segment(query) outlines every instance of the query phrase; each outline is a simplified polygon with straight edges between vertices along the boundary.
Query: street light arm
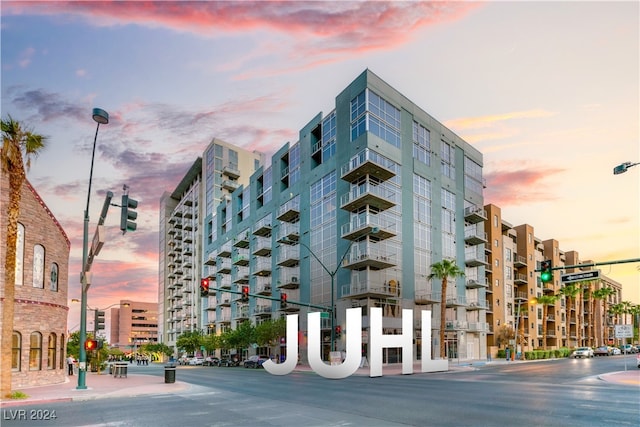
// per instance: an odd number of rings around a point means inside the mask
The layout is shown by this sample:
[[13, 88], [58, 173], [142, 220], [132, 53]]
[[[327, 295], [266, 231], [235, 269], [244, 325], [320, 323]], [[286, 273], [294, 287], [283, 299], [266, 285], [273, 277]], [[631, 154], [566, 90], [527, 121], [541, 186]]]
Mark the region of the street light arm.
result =
[[311, 249], [310, 247], [301, 241], [297, 242], [306, 248], [311, 255], [319, 262], [322, 267], [330, 276], [334, 276], [335, 275], [337, 270], [332, 273], [327, 268], [324, 264], [316, 255]]

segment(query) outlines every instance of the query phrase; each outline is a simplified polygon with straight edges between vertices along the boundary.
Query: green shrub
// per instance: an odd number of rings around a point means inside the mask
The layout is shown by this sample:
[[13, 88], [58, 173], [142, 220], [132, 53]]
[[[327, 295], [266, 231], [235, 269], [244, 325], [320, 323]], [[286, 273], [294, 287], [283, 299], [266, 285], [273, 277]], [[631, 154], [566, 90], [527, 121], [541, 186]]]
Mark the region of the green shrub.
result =
[[499, 349], [497, 355], [498, 358], [502, 358], [502, 359], [506, 358], [506, 353], [504, 349]]

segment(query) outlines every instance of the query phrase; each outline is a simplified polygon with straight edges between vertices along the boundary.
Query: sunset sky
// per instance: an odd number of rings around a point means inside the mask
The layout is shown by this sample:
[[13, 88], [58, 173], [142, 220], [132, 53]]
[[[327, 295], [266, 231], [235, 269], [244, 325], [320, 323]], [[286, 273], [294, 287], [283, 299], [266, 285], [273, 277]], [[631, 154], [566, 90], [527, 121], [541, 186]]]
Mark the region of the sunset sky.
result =
[[[79, 277], [82, 252], [82, 225], [96, 123], [90, 118], [93, 106], [110, 112], [110, 124], [100, 126], [91, 194], [90, 227], [92, 236], [107, 189], [113, 191], [118, 203], [124, 183], [130, 186], [130, 195], [139, 201], [138, 230], [123, 236], [119, 230], [119, 208], [111, 207], [106, 222], [109, 237], [93, 268], [94, 276], [88, 299], [89, 306], [103, 308], [124, 299], [156, 302], [158, 277], [158, 206], [163, 190], [171, 191], [214, 136], [244, 148], [273, 152], [287, 142], [296, 142], [298, 130], [319, 112], [333, 110], [335, 96], [365, 69], [369, 69], [483, 153], [487, 187], [484, 202], [500, 205], [505, 219], [514, 225], [530, 223], [539, 239], [557, 239], [563, 251], [578, 250], [582, 259], [600, 262], [640, 258], [640, 165], [614, 177], [612, 167], [626, 161], [639, 162], [640, 2], [616, 2], [261, 2], [13, 2], [1, 1], [2, 118], [10, 116], [49, 138], [47, 150], [33, 162], [28, 178], [71, 238], [69, 300], [80, 297]], [[623, 298], [640, 304], [640, 263], [628, 263], [602, 267], [602, 273], [624, 284]], [[79, 304], [70, 304], [69, 329], [78, 329]]]

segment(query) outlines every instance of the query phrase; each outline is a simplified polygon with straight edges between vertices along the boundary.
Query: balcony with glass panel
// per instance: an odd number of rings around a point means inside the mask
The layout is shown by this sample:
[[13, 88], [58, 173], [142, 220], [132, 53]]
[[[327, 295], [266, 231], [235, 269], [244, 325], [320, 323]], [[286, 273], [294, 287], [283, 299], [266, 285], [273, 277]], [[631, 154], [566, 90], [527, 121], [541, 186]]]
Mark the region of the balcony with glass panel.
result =
[[342, 225], [341, 230], [341, 237], [350, 240], [356, 240], [367, 235], [371, 235], [380, 240], [388, 239], [397, 235], [397, 224], [391, 222], [382, 218], [382, 216], [368, 212], [364, 212], [359, 214], [348, 223]]
[[261, 236], [266, 237], [271, 235], [272, 230], [271, 217], [267, 216], [256, 222], [253, 228], [253, 234], [257, 236]]
[[217, 282], [220, 289], [231, 289], [232, 285], [232, 281], [228, 275], [224, 275], [222, 276], [221, 276], [218, 282]]
[[464, 217], [465, 221], [474, 224], [487, 220], [487, 216], [486, 212], [482, 207], [474, 206], [470, 206], [464, 209]]
[[223, 166], [222, 173], [230, 178], [234, 179], [238, 179], [241, 175], [240, 176], [240, 171], [236, 165], [228, 164], [230, 165]]
[[272, 249], [271, 237], [255, 237], [254, 244], [253, 255], [260, 256], [270, 256]]
[[484, 310], [488, 309], [488, 301], [483, 299], [482, 300], [478, 299], [468, 301], [468, 302], [467, 308], [466, 306], [467, 311]]
[[256, 278], [255, 293], [259, 295], [263, 295], [270, 296], [272, 293], [272, 276], [265, 276]]
[[231, 303], [231, 294], [229, 293], [223, 293], [218, 295], [218, 305], [222, 307], [230, 307]]
[[284, 241], [291, 242], [288, 244], [293, 244], [299, 240], [300, 235], [299, 228], [299, 222], [292, 223], [286, 222], [280, 223], [279, 231], [277, 236], [279, 241]]
[[488, 286], [487, 279], [485, 278], [468, 278], [465, 283], [466, 288], [469, 289], [487, 288]]
[[288, 222], [295, 222], [298, 220], [300, 212], [300, 197], [294, 197], [278, 208], [277, 219], [281, 221]]
[[465, 265], [471, 267], [484, 266], [488, 265], [486, 260], [486, 256], [483, 249], [477, 246], [465, 247]]
[[235, 284], [248, 284], [249, 282], [249, 276], [248, 272], [244, 271], [243, 272], [239, 272], [236, 276], [235, 280], [232, 282]]
[[481, 231], [477, 225], [473, 225], [469, 226], [465, 226], [464, 235], [465, 243], [469, 245], [477, 245], [487, 243], [487, 233], [482, 230]]
[[340, 199], [340, 207], [345, 210], [354, 211], [366, 206], [372, 206], [382, 211], [391, 208], [397, 204], [398, 193], [383, 185], [377, 185], [368, 180], [367, 182], [353, 188], [347, 193], [342, 195]]
[[342, 296], [346, 298], [363, 298], [367, 297], [378, 298], [399, 298], [401, 294], [401, 287], [399, 279], [390, 279], [381, 275], [378, 271], [366, 269], [352, 272], [350, 283], [341, 287]]
[[280, 268], [280, 277], [277, 283], [277, 288], [288, 289], [298, 289], [300, 285], [300, 272], [299, 268]]
[[231, 257], [232, 250], [231, 241], [226, 241], [220, 248], [218, 254], [218, 256], [222, 257], [227, 258]]
[[392, 259], [391, 252], [381, 245], [370, 242], [365, 242], [365, 243], [354, 245], [346, 256], [343, 261], [343, 267], [356, 270], [368, 267], [375, 269], [386, 269], [397, 265], [397, 263]]
[[249, 240], [249, 232], [247, 231], [242, 231], [240, 234], [233, 239], [233, 247], [240, 248], [248, 248], [250, 243]]
[[464, 331], [468, 330], [469, 326], [469, 323], [465, 321], [446, 321], [445, 324], [445, 330], [448, 331]]
[[351, 182], [355, 181], [366, 175], [374, 176], [380, 180], [385, 181], [393, 177], [397, 174], [397, 164], [374, 151], [367, 148], [354, 156], [345, 164], [341, 168], [341, 179]]
[[[232, 257], [232, 264], [238, 266], [248, 266], [249, 264], [250, 258], [248, 254], [249, 253], [238, 253]], [[247, 251], [242, 251], [245, 252]]]
[[223, 188], [231, 192], [235, 191], [240, 185], [238, 181], [235, 181], [230, 179], [228, 180], [223, 180], [222, 184], [222, 188]]
[[234, 320], [240, 321], [249, 319], [249, 306], [245, 305], [238, 308], [235, 313]]
[[218, 258], [217, 265], [217, 273], [224, 274], [230, 274], [231, 270], [232, 264], [230, 259], [222, 258]]
[[441, 293], [437, 292], [433, 292], [427, 289], [415, 289], [415, 304], [420, 305], [430, 305], [437, 304], [441, 302]]
[[299, 245], [281, 245], [279, 251], [277, 255], [276, 260], [277, 265], [284, 267], [292, 267], [298, 265], [300, 260], [300, 252]]
[[205, 265], [210, 266], [216, 265], [217, 252], [211, 252], [204, 263]]
[[447, 307], [462, 307], [467, 306], [466, 298], [464, 296], [454, 295], [447, 295], [446, 304]]
[[259, 276], [266, 276], [271, 274], [272, 268], [271, 258], [259, 257], [255, 263], [253, 271], [253, 274]]
[[270, 317], [272, 312], [272, 306], [270, 305], [256, 305], [253, 311], [253, 315], [257, 317]]

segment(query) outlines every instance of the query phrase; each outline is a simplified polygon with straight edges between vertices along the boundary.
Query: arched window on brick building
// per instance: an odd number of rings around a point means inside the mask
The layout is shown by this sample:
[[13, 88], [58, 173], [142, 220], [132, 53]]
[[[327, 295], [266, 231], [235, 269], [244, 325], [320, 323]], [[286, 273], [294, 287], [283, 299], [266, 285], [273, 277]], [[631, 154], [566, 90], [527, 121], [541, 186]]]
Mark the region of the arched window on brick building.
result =
[[36, 331], [31, 333], [30, 340], [29, 366], [30, 370], [42, 370], [42, 334]]
[[56, 369], [56, 350], [57, 338], [55, 333], [50, 333], [48, 341], [48, 346], [47, 369]]
[[18, 332], [14, 330], [12, 338], [12, 363], [11, 367], [12, 371], [20, 371], [21, 365], [22, 335]]

